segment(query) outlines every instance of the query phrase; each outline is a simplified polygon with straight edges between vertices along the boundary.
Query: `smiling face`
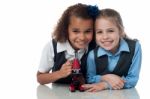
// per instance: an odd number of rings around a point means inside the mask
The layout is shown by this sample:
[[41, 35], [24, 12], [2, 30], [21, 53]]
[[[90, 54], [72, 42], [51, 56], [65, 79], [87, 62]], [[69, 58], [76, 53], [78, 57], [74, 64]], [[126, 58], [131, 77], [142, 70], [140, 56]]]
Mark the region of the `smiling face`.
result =
[[120, 35], [119, 30], [116, 25], [116, 24], [110, 21], [109, 19], [101, 17], [101, 18], [96, 19], [95, 27], [96, 29], [96, 40], [97, 44], [106, 50], [111, 51], [109, 52], [114, 53], [116, 52], [119, 45]]
[[91, 19], [84, 19], [74, 16], [73, 15], [70, 19], [70, 22], [68, 28], [68, 33], [69, 41], [72, 47], [76, 50], [83, 49], [81, 48], [86, 48], [92, 39], [93, 35], [93, 20]]

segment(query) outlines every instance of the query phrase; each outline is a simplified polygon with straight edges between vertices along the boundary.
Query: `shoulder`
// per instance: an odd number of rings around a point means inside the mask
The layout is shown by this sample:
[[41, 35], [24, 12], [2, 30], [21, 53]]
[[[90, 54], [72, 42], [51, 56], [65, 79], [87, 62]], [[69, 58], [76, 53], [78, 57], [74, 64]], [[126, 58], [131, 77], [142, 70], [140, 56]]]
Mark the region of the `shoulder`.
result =
[[136, 46], [135, 51], [141, 51], [141, 45], [139, 40], [136, 41]]
[[136, 53], [140, 52], [141, 54], [141, 45], [139, 40], [137, 39], [127, 39], [125, 40], [129, 45], [130, 43], [130, 47], [132, 47], [134, 43], [134, 47], [135, 45], [134, 49], [135, 47], [135, 53]]
[[45, 50], [49, 50], [53, 48], [53, 44], [51, 39], [50, 41], [45, 44], [44, 48]]
[[125, 38], [123, 38], [122, 41], [127, 43], [130, 44], [134, 44], [139, 40], [137, 39]]
[[141, 46], [140, 41], [136, 39], [135, 38], [136, 44], [136, 46]]
[[49, 56], [54, 56], [53, 41], [51, 39], [50, 41], [46, 43], [44, 47], [42, 52], [48, 55]]
[[135, 48], [137, 48], [141, 47], [141, 45], [138, 39], [136, 39], [124, 38], [125, 41], [130, 47], [135, 46]]
[[135, 43], [135, 48], [137, 49], [141, 48], [141, 45], [139, 40], [137, 39], [126, 39], [126, 42], [128, 42], [132, 43], [130, 42]]

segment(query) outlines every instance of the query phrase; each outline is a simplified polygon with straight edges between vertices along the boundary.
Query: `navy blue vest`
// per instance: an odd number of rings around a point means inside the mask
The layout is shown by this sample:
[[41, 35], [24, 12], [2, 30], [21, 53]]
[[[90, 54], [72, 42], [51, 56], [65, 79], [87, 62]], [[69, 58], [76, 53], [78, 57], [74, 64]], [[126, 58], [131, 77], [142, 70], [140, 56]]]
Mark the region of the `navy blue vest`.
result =
[[[63, 52], [57, 53], [57, 43], [53, 38], [52, 43], [53, 41], [54, 55], [54, 65], [52, 69], [52, 73], [54, 71], [60, 70], [60, 69], [62, 65], [63, 64], [67, 61], [65, 57], [65, 52]], [[87, 70], [86, 67], [86, 62], [88, 53], [87, 53], [83, 55], [81, 59], [81, 71], [85, 79]], [[68, 77], [60, 79], [54, 82], [55, 83], [64, 83], [68, 84], [71, 83], [72, 78], [71, 80], [72, 76], [71, 78], [72, 75], [69, 75]], [[96, 44], [93, 42], [91, 42], [89, 46], [88, 52], [91, 50], [95, 48]]]
[[117, 64], [114, 70], [111, 72], [108, 70], [108, 57], [109, 56], [105, 55], [98, 57], [97, 56], [98, 47], [94, 49], [94, 54], [96, 66], [96, 71], [97, 75], [111, 74], [115, 74], [119, 76], [126, 76], [128, 73], [128, 71], [132, 63], [132, 59], [134, 54], [136, 42], [136, 40], [133, 40], [125, 38], [124, 39], [127, 43], [129, 47], [130, 52], [121, 52], [121, 54]]

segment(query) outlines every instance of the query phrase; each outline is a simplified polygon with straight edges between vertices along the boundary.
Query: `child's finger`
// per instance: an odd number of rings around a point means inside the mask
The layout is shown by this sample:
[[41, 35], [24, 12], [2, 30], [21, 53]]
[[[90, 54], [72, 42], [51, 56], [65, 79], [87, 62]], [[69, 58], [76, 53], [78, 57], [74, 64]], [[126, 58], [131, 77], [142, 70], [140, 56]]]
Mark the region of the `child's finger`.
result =
[[96, 90], [96, 89], [92, 87], [93, 88], [91, 88], [86, 91], [91, 92], [95, 92]]
[[67, 60], [65, 64], [68, 66], [71, 66], [72, 65], [71, 61]]
[[92, 88], [93, 87], [89, 84], [86, 84], [82, 85], [83, 88], [87, 90], [88, 89]]

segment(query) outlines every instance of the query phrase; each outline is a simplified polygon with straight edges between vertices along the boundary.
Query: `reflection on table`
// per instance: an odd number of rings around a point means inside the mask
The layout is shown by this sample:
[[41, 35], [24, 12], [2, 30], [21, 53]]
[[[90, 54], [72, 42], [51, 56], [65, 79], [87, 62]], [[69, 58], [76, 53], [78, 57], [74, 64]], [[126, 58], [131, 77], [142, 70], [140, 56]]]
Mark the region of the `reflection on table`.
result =
[[134, 88], [129, 89], [117, 90], [105, 90], [98, 92], [79, 92], [78, 90], [75, 92], [71, 92], [69, 91], [69, 87], [68, 85], [60, 84], [52, 84], [48, 85], [39, 85], [37, 88], [37, 99], [140, 99], [140, 98], [136, 89]]

